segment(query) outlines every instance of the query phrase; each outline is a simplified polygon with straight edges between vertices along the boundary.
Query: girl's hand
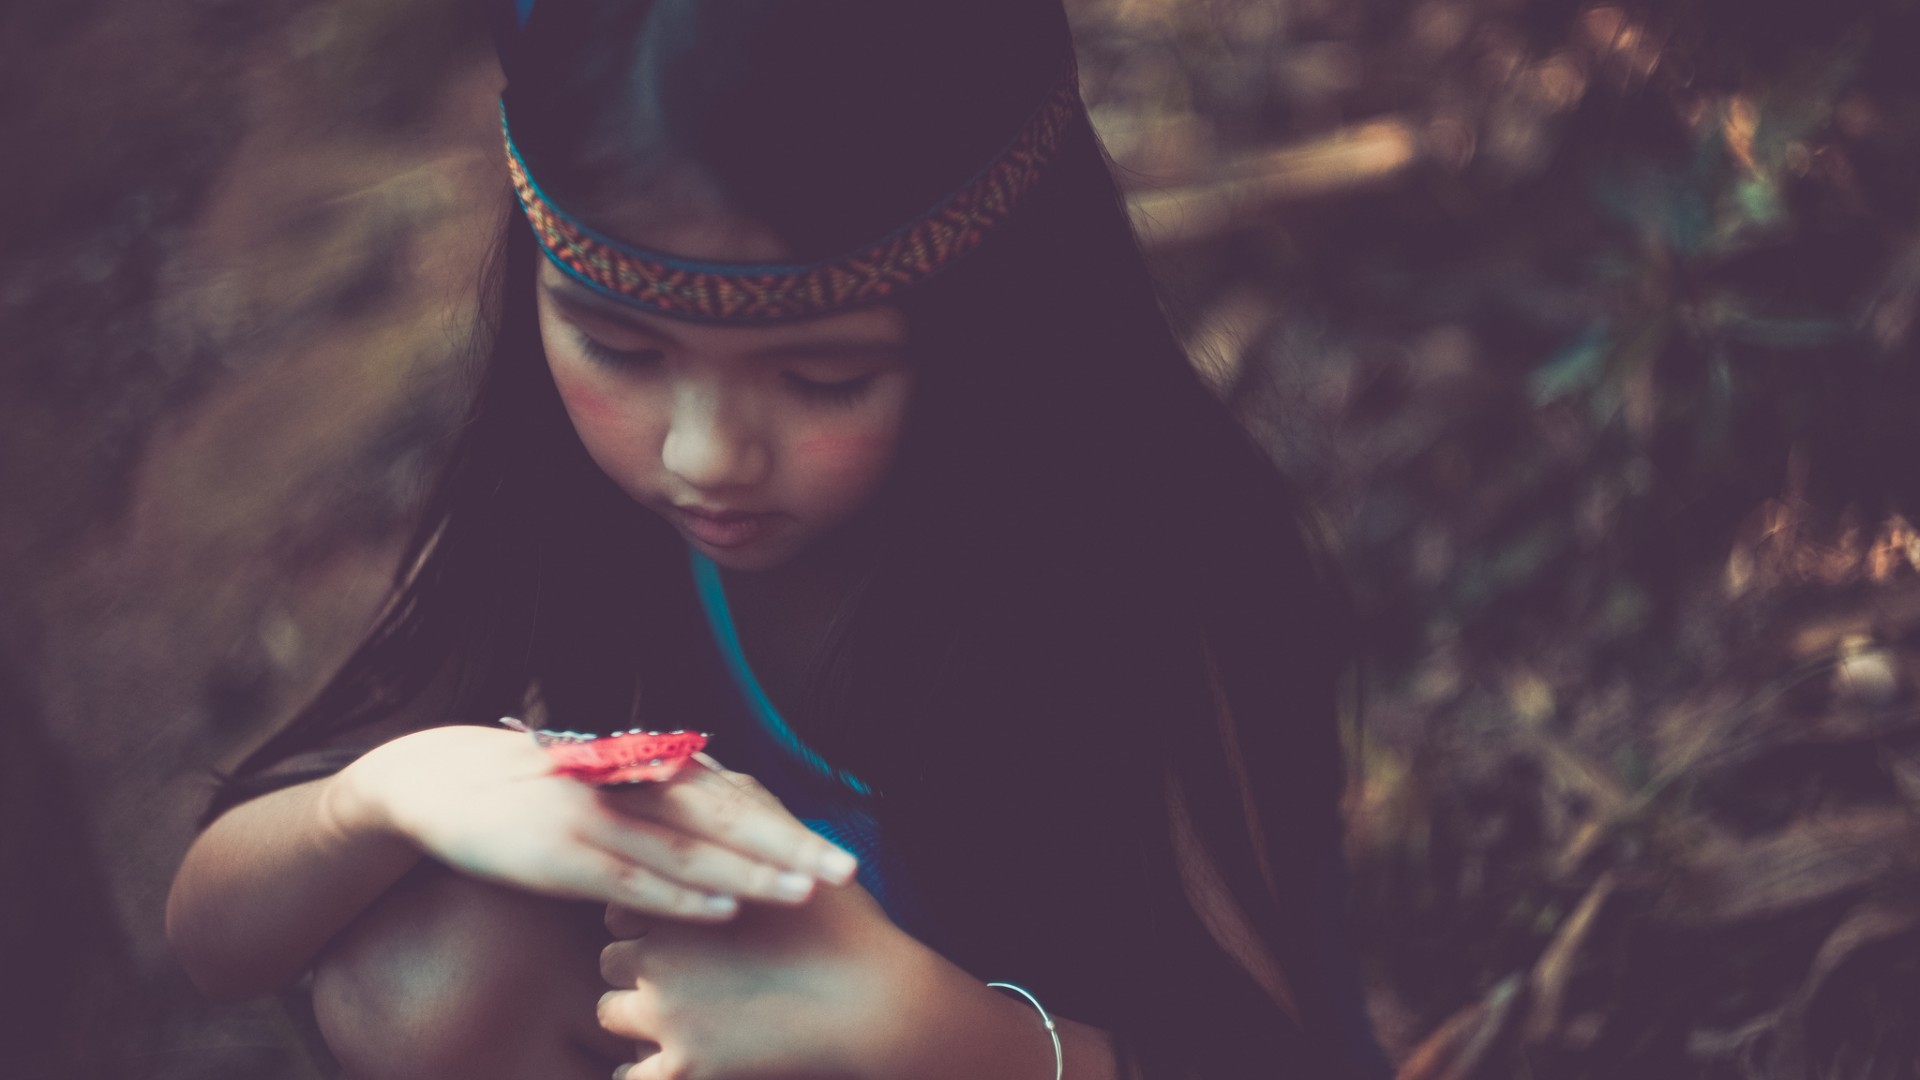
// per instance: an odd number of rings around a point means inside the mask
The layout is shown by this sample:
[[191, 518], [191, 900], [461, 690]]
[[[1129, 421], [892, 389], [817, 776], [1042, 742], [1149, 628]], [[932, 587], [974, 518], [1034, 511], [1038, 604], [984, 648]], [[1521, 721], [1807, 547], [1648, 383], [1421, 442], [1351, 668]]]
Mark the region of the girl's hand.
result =
[[[605, 923], [617, 940], [601, 952], [602, 975], [615, 989], [601, 997], [600, 1026], [621, 1038], [654, 1048], [651, 1053], [615, 1072], [615, 1080], [768, 1080], [806, 1076], [858, 1080], [977, 1080], [981, 1077], [1040, 1077], [1052, 1075], [1051, 1038], [1028, 1004], [993, 989], [896, 927], [867, 892], [853, 884], [820, 890], [803, 907], [789, 909], [757, 908], [723, 927], [658, 922], [618, 906], [609, 906]], [[1118, 1080], [1110, 1035], [1101, 1030], [1056, 1016], [1069, 1080]]]
[[791, 904], [806, 900], [816, 880], [844, 883], [854, 871], [854, 858], [807, 830], [750, 779], [722, 771], [703, 754], [670, 781], [605, 792], [553, 772], [546, 752], [522, 733], [471, 726], [446, 726], [406, 735], [372, 750], [339, 774], [335, 820], [400, 835], [437, 860], [473, 876], [553, 896], [595, 900], [674, 918], [724, 921], [738, 911], [737, 897]]
[[852, 884], [819, 890], [802, 908], [751, 910], [724, 927], [657, 922], [614, 906], [606, 922], [618, 939], [602, 952], [602, 976], [616, 989], [601, 998], [600, 1025], [621, 1038], [659, 1046], [658, 1051], [615, 1073], [622, 1080], [753, 1080], [807, 1076], [852, 1077], [894, 1075], [881, 1064], [896, 1059], [894, 1044], [909, 1036], [902, 1021], [917, 1012], [906, 1003], [923, 999], [932, 953], [894, 926], [867, 891]]

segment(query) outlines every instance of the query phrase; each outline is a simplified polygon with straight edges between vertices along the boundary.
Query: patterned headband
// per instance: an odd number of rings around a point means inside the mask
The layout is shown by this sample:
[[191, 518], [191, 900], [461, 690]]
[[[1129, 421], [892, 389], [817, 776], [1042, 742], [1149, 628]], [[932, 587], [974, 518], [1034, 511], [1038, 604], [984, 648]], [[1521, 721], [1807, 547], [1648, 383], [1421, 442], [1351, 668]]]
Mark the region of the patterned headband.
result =
[[1071, 65], [1010, 143], [991, 162], [944, 199], [911, 222], [871, 245], [823, 262], [807, 265], [691, 261], [630, 246], [591, 230], [562, 211], [537, 185], [515, 146], [501, 111], [510, 175], [517, 196], [547, 257], [571, 278], [603, 294], [663, 316], [716, 323], [768, 323], [799, 319], [879, 302], [927, 278], [974, 250], [1038, 183], [1078, 108], [1077, 74]]

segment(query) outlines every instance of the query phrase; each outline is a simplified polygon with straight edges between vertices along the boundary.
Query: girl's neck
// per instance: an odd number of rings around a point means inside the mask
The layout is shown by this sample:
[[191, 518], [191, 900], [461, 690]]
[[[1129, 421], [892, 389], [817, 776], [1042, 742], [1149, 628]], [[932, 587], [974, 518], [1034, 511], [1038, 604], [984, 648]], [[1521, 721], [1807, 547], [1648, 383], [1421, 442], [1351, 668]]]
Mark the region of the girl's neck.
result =
[[742, 571], [718, 568], [730, 604], [745, 604], [759, 607], [778, 606], [781, 598], [820, 597], [842, 600], [871, 568], [880, 548], [877, 522], [860, 519], [818, 540], [786, 562], [766, 570]]
[[758, 572], [738, 572], [720, 568], [721, 581], [741, 649], [764, 689], [783, 712], [795, 704], [834, 620], [878, 556], [881, 542], [873, 522], [864, 522], [821, 539], [793, 559], [777, 567]]

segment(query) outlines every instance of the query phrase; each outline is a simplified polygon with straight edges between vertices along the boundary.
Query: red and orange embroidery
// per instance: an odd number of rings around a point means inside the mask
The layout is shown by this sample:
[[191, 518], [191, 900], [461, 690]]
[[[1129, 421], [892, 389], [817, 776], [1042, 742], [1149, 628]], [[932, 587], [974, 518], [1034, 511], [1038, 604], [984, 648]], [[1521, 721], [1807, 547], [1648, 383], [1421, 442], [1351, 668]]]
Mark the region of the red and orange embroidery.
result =
[[873, 245], [825, 262], [809, 265], [695, 262], [628, 246], [589, 229], [558, 208], [533, 180], [501, 116], [512, 185], [546, 255], [571, 277], [603, 293], [666, 316], [712, 322], [762, 323], [796, 319], [883, 301], [975, 250], [994, 227], [1007, 218], [1039, 182], [1078, 109], [1077, 75], [1070, 67], [1018, 134], [992, 162], [926, 213]]

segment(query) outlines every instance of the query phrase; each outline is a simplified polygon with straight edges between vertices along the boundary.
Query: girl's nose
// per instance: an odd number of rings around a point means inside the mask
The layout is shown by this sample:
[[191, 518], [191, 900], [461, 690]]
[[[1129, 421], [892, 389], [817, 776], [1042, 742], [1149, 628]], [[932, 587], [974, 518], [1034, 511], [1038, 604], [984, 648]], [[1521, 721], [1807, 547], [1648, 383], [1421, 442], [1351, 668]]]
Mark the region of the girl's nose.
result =
[[704, 491], [751, 487], [765, 481], [771, 457], [757, 433], [729, 408], [725, 395], [705, 389], [693, 389], [677, 395], [662, 453], [663, 468], [691, 487]]

